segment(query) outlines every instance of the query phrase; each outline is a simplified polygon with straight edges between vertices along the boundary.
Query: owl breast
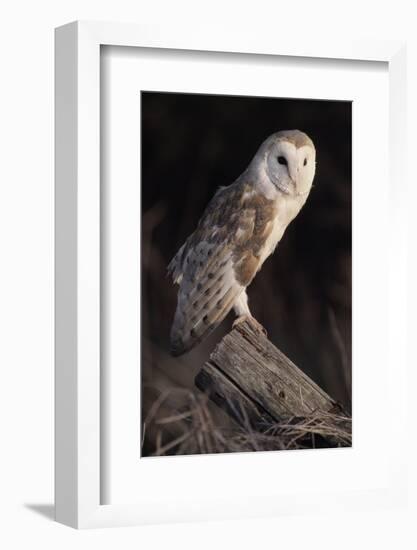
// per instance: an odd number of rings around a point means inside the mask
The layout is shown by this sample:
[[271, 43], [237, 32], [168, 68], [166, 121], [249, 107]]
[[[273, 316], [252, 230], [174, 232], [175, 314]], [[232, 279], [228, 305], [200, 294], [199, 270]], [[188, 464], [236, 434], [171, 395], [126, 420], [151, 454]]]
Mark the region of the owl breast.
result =
[[278, 243], [281, 239], [286, 228], [286, 224], [284, 224], [280, 221], [278, 215], [275, 219], [270, 222], [270, 231], [268, 236], [265, 241], [260, 253], [260, 262], [259, 269], [264, 262], [274, 251]]
[[285, 231], [290, 222], [295, 218], [301, 207], [299, 203], [295, 201], [282, 201], [281, 204], [277, 205], [276, 215], [269, 223], [266, 231], [267, 235], [263, 246], [260, 253], [260, 260], [259, 269], [264, 262], [274, 251], [277, 245], [282, 238]]

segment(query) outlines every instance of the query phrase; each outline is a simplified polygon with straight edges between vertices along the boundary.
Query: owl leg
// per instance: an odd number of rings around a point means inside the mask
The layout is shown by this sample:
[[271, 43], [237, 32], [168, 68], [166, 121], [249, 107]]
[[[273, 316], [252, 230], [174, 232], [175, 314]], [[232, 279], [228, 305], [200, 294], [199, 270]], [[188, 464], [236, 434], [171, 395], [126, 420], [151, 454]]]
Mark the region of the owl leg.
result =
[[251, 315], [248, 304], [248, 298], [247, 294], [245, 290], [243, 290], [236, 299], [233, 305], [233, 308], [235, 312], [238, 317], [251, 317]]
[[257, 331], [263, 332], [267, 337], [267, 332], [263, 326], [253, 317], [249, 309], [248, 302], [248, 297], [245, 289], [238, 297], [235, 301], [233, 307], [237, 317], [233, 324], [233, 328], [242, 322], [247, 321], [252, 324]]

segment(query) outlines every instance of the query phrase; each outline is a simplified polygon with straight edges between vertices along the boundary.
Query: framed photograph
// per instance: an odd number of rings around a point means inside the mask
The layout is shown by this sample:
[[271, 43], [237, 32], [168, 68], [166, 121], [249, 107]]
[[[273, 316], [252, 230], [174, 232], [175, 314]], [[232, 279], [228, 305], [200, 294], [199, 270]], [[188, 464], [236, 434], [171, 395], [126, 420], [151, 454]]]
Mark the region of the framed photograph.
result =
[[403, 186], [405, 107], [405, 45], [386, 41], [324, 43], [260, 36], [249, 38], [243, 33], [187, 29], [183, 32], [131, 25], [75, 22], [56, 29], [56, 519], [79, 528], [163, 522], [252, 517], [332, 509], [336, 502], [343, 510], [402, 504], [405, 497], [404, 434], [406, 371], [405, 348], [405, 235]]
[[[299, 449], [351, 445], [351, 180], [352, 102], [341, 100], [301, 99], [145, 91], [141, 92], [141, 253], [141, 334], [142, 456]], [[283, 365], [282, 349], [310, 378], [298, 377], [301, 373], [289, 361]], [[329, 158], [316, 165], [316, 147], [326, 152]], [[283, 128], [302, 127], [306, 131], [294, 130], [274, 131], [278, 119]], [[251, 130], [242, 138], [236, 131], [243, 123]], [[337, 430], [335, 441], [323, 434], [329, 428]], [[166, 281], [167, 265], [178, 290]], [[235, 323], [221, 322], [235, 309]], [[280, 260], [265, 262], [276, 248]], [[311, 381], [319, 381], [330, 395], [326, 396]], [[233, 167], [241, 167], [242, 175], [233, 174]], [[184, 178], [183, 167], [192, 173]]]

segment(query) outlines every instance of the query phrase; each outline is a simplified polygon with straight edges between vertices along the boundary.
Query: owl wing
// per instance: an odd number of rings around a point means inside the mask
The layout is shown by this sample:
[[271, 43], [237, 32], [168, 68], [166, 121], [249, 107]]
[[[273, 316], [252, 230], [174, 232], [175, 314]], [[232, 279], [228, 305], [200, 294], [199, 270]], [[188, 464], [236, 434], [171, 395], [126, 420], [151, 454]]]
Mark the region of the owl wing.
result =
[[179, 355], [191, 349], [219, 325], [233, 306], [236, 299], [256, 273], [260, 261], [252, 253], [251, 244], [256, 222], [256, 209], [243, 201], [244, 190], [236, 184], [218, 191], [207, 208], [196, 229], [180, 249], [168, 267], [175, 281], [179, 286], [177, 307], [171, 332], [171, 351], [173, 355]]

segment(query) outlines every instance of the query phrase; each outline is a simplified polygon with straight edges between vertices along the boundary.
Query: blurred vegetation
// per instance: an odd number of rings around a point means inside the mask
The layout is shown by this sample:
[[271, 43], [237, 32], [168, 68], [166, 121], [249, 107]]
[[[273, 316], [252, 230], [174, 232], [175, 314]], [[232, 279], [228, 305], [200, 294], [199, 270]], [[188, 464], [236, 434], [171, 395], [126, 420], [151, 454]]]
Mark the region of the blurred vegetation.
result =
[[[187, 390], [173, 388], [160, 394], [148, 411], [143, 423], [145, 445], [142, 452], [146, 456], [158, 456], [204, 454], [282, 450], [308, 449], [336, 447], [351, 447], [352, 441], [351, 418], [341, 412], [337, 413], [317, 411], [306, 417], [289, 417], [278, 422], [265, 423], [255, 429], [246, 414], [244, 408], [240, 408], [239, 415], [244, 421], [238, 424], [230, 421], [225, 423], [213, 418], [212, 407], [207, 395]], [[176, 410], [171, 404], [167, 406], [167, 402], [174, 397], [180, 398], [181, 410]], [[231, 408], [236, 405], [230, 402]]]

